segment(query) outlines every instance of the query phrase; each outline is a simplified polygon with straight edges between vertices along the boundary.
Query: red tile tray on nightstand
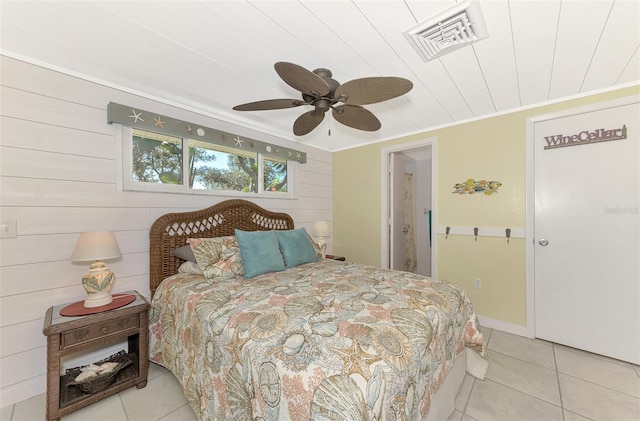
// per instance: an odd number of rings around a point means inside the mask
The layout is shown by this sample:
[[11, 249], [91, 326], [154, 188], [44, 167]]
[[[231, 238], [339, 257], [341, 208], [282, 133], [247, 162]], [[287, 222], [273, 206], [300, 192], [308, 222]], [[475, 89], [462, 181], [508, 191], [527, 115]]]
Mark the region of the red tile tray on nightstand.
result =
[[84, 300], [73, 303], [61, 309], [59, 314], [62, 316], [80, 316], [99, 313], [110, 310], [116, 309], [127, 305], [136, 300], [136, 296], [133, 294], [112, 294], [113, 301], [110, 303], [102, 306], [90, 308], [84, 308]]

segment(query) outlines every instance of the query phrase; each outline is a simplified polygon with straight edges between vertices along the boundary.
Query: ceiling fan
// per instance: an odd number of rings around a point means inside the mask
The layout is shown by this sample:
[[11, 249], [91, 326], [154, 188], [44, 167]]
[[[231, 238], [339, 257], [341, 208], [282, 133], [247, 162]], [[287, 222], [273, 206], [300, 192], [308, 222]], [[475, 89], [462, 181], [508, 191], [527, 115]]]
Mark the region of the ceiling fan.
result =
[[357, 79], [341, 84], [332, 78], [332, 71], [322, 68], [316, 69], [312, 72], [296, 64], [287, 62], [277, 62], [274, 66], [277, 73], [287, 84], [302, 93], [302, 100], [296, 99], [274, 99], [258, 101], [235, 106], [233, 109], [239, 111], [250, 111], [284, 109], [306, 105], [310, 105], [315, 108], [299, 116], [294, 123], [293, 131], [296, 136], [302, 136], [307, 134], [317, 127], [323, 120], [326, 112], [331, 108], [333, 116], [338, 122], [353, 128], [366, 131], [377, 131], [381, 126], [380, 120], [361, 105], [385, 101], [407, 93], [412, 89], [413, 85], [411, 81], [398, 77], [371, 77]]

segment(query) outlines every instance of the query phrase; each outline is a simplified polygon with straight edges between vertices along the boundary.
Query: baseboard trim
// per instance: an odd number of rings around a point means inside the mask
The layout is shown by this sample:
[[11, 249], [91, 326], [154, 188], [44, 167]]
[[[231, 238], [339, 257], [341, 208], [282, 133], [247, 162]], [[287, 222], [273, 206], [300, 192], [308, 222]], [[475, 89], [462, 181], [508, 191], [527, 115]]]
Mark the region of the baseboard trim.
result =
[[0, 390], [0, 407], [3, 408], [10, 406], [16, 403], [44, 393], [46, 390], [46, 375], [41, 375], [36, 377], [22, 381], [16, 384], [5, 387]]
[[481, 326], [489, 328], [494, 329], [513, 334], [526, 337], [527, 335], [527, 330], [525, 326], [523, 326], [495, 319], [480, 315], [477, 315]]

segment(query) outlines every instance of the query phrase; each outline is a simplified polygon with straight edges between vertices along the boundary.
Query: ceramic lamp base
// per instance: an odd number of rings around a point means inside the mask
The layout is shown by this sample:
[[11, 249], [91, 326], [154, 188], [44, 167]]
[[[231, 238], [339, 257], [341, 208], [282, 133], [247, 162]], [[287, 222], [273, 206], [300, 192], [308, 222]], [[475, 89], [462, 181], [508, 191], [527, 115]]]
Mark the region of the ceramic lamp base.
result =
[[84, 308], [92, 308], [102, 306], [112, 302], [111, 290], [115, 279], [115, 275], [109, 269], [105, 263], [98, 261], [92, 264], [87, 274], [83, 277], [82, 282], [84, 288], [88, 295], [84, 302]]
[[322, 237], [318, 237], [317, 242], [318, 245], [320, 249], [322, 256], [322, 258], [326, 258], [326, 247], [327, 247], [325, 239]]
[[84, 308], [93, 308], [103, 306], [109, 304], [113, 301], [110, 292], [105, 294], [92, 294], [87, 297], [84, 301]]

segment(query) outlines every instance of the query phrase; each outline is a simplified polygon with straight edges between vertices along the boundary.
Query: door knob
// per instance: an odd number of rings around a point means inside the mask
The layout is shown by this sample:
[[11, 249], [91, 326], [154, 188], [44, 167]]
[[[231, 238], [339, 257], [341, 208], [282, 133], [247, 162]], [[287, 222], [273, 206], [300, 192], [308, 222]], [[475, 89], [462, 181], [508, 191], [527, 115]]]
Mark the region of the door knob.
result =
[[549, 243], [548, 239], [543, 238], [539, 240], [539, 244], [542, 246], [547, 246]]

